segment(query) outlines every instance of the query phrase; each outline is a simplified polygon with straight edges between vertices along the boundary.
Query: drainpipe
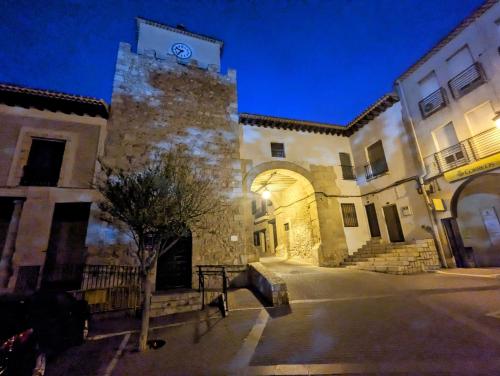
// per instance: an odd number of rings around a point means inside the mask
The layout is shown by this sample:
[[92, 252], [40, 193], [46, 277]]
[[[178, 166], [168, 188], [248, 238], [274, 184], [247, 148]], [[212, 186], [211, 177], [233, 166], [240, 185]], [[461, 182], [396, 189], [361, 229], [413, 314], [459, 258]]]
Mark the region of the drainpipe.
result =
[[427, 173], [425, 164], [416, 133], [413, 121], [408, 108], [405, 95], [401, 85], [400, 80], [396, 80], [395, 84], [398, 90], [403, 108], [406, 113], [411, 127], [413, 139], [414, 139], [417, 149], [418, 157], [423, 175], [418, 178], [418, 183], [423, 195], [426, 205], [427, 212], [431, 223], [432, 234], [437, 248], [441, 263], [444, 268], [448, 268], [448, 266], [444, 252], [442, 243], [440, 239], [437, 220], [431, 206], [431, 201], [426, 191], [424, 184], [424, 178]]

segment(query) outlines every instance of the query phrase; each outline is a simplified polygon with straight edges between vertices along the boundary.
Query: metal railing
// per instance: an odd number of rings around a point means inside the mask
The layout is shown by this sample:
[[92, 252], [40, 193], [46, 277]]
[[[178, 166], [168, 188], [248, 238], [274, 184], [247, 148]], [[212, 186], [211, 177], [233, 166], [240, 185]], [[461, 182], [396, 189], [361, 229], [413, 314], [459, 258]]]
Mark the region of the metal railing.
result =
[[480, 86], [486, 81], [486, 77], [483, 70], [481, 65], [479, 62], [475, 62], [475, 63], [468, 67], [464, 70], [451, 79], [448, 83], [449, 87], [454, 99], [457, 99], [465, 95]]
[[434, 113], [447, 106], [448, 101], [445, 89], [440, 88], [435, 91], [426, 97], [422, 99], [419, 103], [419, 107], [423, 118], [427, 118]]
[[494, 127], [442, 150], [432, 154], [424, 158], [428, 175], [433, 176], [473, 162], [487, 157], [500, 152], [500, 128]]
[[388, 172], [388, 167], [386, 162], [382, 160], [381, 161], [377, 161], [373, 163], [368, 164], [364, 166], [366, 181], [371, 180]]
[[199, 287], [198, 289], [202, 295], [202, 309], [204, 308], [207, 298], [205, 293], [214, 293], [219, 296], [223, 295], [224, 301], [224, 314], [229, 311], [228, 298], [228, 290], [231, 274], [238, 274], [246, 270], [246, 265], [196, 265], [199, 282]]
[[342, 170], [342, 178], [345, 180], [356, 180], [356, 175], [354, 166], [348, 165], [340, 165], [340, 166]]
[[77, 275], [80, 279], [78, 285], [69, 291], [78, 299], [85, 299], [89, 304], [91, 313], [98, 313], [122, 310], [131, 310], [140, 308], [142, 304], [142, 288], [140, 271], [138, 267], [129, 266], [107, 265], [72, 265], [74, 266], [65, 265], [67, 272], [74, 270], [73, 278], [69, 278], [70, 274], [65, 274], [65, 280], [70, 280], [74, 282]]

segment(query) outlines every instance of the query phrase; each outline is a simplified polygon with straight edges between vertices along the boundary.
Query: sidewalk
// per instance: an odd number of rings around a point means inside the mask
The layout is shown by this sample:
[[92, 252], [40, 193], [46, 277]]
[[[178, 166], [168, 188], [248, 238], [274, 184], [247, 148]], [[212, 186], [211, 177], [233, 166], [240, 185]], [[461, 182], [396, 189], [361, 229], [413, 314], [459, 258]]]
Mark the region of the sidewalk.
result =
[[460, 268], [442, 269], [435, 272], [443, 274], [463, 276], [470, 277], [485, 278], [496, 279], [500, 279], [500, 267], [490, 267], [486, 268]]

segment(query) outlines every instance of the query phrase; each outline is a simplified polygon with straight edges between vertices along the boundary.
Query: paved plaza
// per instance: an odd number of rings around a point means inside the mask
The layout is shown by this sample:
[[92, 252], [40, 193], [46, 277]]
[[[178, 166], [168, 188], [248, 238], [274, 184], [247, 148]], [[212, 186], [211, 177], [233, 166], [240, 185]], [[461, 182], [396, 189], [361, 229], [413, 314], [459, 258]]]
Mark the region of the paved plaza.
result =
[[[120, 320], [95, 322], [92, 339], [80, 347], [71, 349], [48, 365], [48, 375], [208, 375], [253, 374], [265, 375], [282, 374], [431, 374], [498, 375], [500, 371], [500, 281], [498, 273], [493, 270], [485, 273], [475, 272], [465, 276], [456, 271], [400, 276], [336, 268], [322, 268], [272, 258], [264, 264], [287, 281], [291, 302], [289, 309], [266, 307], [246, 289], [232, 291], [230, 298], [231, 313], [222, 319], [216, 310], [196, 313], [177, 322], [173, 319], [152, 323], [151, 338], [165, 339], [166, 343], [162, 348], [141, 353], [135, 352], [137, 322]], [[126, 324], [128, 330], [119, 327]]]

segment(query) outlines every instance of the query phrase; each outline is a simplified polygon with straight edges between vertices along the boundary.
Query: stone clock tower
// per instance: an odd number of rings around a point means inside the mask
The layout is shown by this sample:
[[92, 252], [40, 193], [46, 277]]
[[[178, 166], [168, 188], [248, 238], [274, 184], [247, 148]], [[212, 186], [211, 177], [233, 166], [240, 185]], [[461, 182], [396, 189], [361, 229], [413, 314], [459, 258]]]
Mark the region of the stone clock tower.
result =
[[[137, 19], [138, 37], [136, 54], [127, 43], [120, 43], [118, 54], [104, 159], [110, 164], [124, 168], [136, 168], [143, 164], [156, 152], [174, 145], [182, 145], [198, 159], [202, 159], [208, 172], [217, 179], [218, 188], [223, 195], [230, 198], [230, 204], [223, 215], [218, 215], [210, 229], [192, 233], [192, 241], [183, 242], [190, 250], [182, 250], [183, 268], [188, 264], [190, 275], [197, 264], [245, 264], [255, 257], [246, 254], [243, 219], [241, 163], [239, 153], [239, 128], [237, 110], [236, 74], [232, 69], [225, 74], [220, 74], [220, 57], [223, 43], [218, 40], [177, 28], [142, 19]], [[97, 209], [93, 225], [89, 226], [88, 242], [91, 263], [114, 261], [121, 264], [127, 261], [125, 249], [131, 245], [121, 240], [121, 234], [98, 222]], [[161, 273], [160, 262], [157, 273]], [[170, 263], [169, 268], [176, 267]]]
[[140, 18], [137, 21], [138, 35], [137, 54], [147, 54], [153, 52], [157, 58], [165, 58], [168, 56], [176, 56], [180, 63], [188, 63], [195, 64], [204, 69], [208, 69], [219, 72], [220, 70], [220, 59], [223, 45], [222, 41], [198, 34], [191, 33], [181, 26], [175, 28]]

